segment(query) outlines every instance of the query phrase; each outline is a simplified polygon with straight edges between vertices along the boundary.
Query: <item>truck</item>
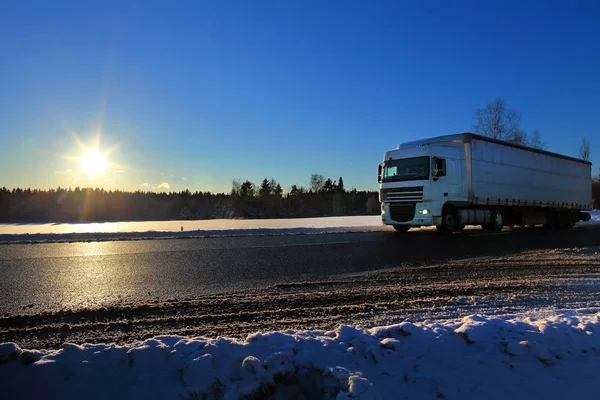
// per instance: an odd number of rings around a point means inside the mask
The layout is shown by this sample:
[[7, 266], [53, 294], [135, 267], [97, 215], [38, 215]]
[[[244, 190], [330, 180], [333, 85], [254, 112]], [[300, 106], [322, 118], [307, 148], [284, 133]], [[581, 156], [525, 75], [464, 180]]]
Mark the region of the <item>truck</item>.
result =
[[569, 229], [582, 220], [589, 220], [590, 214], [584, 211], [592, 209], [591, 181], [591, 162], [567, 156], [467, 132], [402, 143], [396, 149], [385, 152], [383, 161], [378, 168], [379, 196], [381, 204], [381, 216], [383, 224], [393, 226], [397, 232], [405, 232], [414, 227], [435, 226], [440, 233], [446, 234], [460, 231], [468, 225], [480, 225], [484, 230], [498, 231], [511, 226], [533, 226], [542, 225], [549, 229]]

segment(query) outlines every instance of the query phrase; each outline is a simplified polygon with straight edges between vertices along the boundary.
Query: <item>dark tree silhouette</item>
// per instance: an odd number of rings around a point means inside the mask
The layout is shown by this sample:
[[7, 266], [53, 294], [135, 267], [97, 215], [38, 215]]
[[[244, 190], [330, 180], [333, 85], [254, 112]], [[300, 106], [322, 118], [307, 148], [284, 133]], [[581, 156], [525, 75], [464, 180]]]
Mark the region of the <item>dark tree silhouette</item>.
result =
[[590, 156], [591, 152], [591, 147], [590, 142], [585, 135], [582, 139], [581, 144], [579, 150], [579, 155], [580, 159], [587, 161], [589, 161]]
[[538, 129], [534, 129], [530, 140], [527, 133], [520, 127], [521, 116], [517, 111], [508, 109], [506, 103], [501, 97], [490, 102], [484, 107], [476, 110], [475, 120], [476, 122], [473, 128], [476, 133], [492, 138], [502, 140], [521, 145], [528, 145], [535, 148], [544, 149], [545, 145], [541, 139], [541, 134]]
[[247, 180], [241, 184], [240, 193], [240, 195], [245, 198], [249, 198], [254, 196], [255, 194], [255, 188], [253, 183]]
[[324, 181], [325, 180], [323, 175], [317, 174], [312, 174], [310, 180], [310, 188], [312, 192], [317, 193], [321, 191], [323, 187]]
[[101, 189], [83, 188], [42, 190], [17, 188], [11, 189], [4, 187], [0, 189], [0, 222], [82, 222], [159, 220], [229, 218], [240, 217], [253, 218], [312, 217], [332, 215], [353, 215], [378, 214], [380, 205], [377, 200], [377, 192], [358, 191], [354, 189], [347, 191], [340, 190], [343, 185], [343, 180], [339, 179], [336, 186], [330, 178], [327, 184], [329, 191], [323, 190], [325, 183], [324, 179], [319, 192], [313, 192], [293, 184], [288, 194], [284, 194], [281, 185], [273, 179], [267, 181], [270, 191], [266, 193], [266, 186], [258, 197], [255, 185], [249, 181], [233, 180], [230, 194], [184, 190], [180, 192], [159, 193], [138, 191], [134, 192], [108, 191]]
[[476, 123], [473, 129], [478, 133], [491, 138], [510, 141], [520, 137], [522, 133], [520, 126], [520, 116], [518, 112], [508, 109], [505, 102], [501, 97], [490, 102], [485, 107], [476, 110]]
[[328, 178], [324, 183], [322, 187], [322, 190], [327, 193], [328, 193], [332, 192], [334, 187], [333, 182], [331, 178]]
[[266, 177], [262, 182], [258, 192], [259, 196], [264, 197], [265, 197], [271, 194], [271, 186], [269, 181]]
[[344, 187], [344, 183], [342, 177], [339, 177], [337, 188], [338, 191], [343, 192], [345, 191]]

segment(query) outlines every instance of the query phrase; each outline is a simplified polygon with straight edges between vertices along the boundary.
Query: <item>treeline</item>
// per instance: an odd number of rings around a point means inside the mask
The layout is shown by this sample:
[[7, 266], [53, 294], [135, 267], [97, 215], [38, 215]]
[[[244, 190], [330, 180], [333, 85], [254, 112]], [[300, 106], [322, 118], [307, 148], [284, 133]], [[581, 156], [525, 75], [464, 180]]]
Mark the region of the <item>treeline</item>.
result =
[[284, 195], [280, 184], [274, 180], [265, 178], [258, 187], [250, 181], [241, 182], [237, 180], [233, 181], [230, 195], [231, 199], [231, 210], [234, 218], [245, 217], [254, 218], [307, 217], [358, 215], [374, 215], [380, 213], [380, 205], [377, 192], [351, 190], [346, 192], [341, 176], [338, 180], [326, 179], [320, 174], [312, 174], [310, 181], [310, 187], [306, 188], [302, 186], [292, 185], [288, 193]]
[[230, 193], [191, 192], [188, 190], [168, 193], [111, 191], [88, 188], [38, 190], [16, 188], [11, 190], [4, 188], [0, 189], [0, 222], [91, 222], [233, 218], [284, 218], [378, 214], [380, 206], [376, 192], [369, 191], [345, 190], [341, 178], [335, 184], [330, 180], [315, 181], [315, 186], [308, 189], [294, 185], [287, 193], [274, 179], [263, 181], [259, 187], [248, 181], [234, 181]]

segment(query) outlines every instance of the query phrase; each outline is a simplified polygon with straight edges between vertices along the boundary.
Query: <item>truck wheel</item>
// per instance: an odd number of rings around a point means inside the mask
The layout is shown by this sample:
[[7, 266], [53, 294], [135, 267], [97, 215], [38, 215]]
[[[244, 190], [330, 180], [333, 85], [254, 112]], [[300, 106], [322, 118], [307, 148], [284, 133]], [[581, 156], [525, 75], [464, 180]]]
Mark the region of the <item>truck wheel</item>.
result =
[[569, 229], [575, 228], [575, 227], [577, 223], [576, 221], [571, 221], [569, 225]]
[[406, 233], [411, 227], [412, 226], [404, 225], [393, 225], [394, 230], [401, 233]]
[[455, 209], [451, 207], [446, 207], [442, 213], [442, 224], [437, 226], [436, 227], [438, 231], [443, 234], [448, 234], [458, 230], [459, 226], [460, 226], [458, 213]]
[[578, 221], [578, 220], [577, 216], [573, 213], [571, 213], [573, 212], [569, 213], [569, 222], [568, 226], [570, 230], [571, 229], [575, 227]]
[[493, 211], [491, 214], [491, 222], [488, 224], [483, 224], [482, 227], [484, 230], [491, 231], [501, 231], [504, 226], [504, 219], [502, 213], [498, 211]]

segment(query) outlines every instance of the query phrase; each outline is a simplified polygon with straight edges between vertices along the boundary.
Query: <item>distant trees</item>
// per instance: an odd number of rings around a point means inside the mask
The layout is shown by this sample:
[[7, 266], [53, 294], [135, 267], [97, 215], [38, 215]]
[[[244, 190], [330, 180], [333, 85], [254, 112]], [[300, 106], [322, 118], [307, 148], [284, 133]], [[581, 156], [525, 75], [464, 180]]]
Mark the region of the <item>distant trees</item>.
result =
[[585, 135], [582, 139], [579, 150], [579, 158], [585, 161], [589, 161], [591, 152], [591, 147], [590, 142]]
[[530, 146], [539, 149], [544, 149], [546, 148], [546, 144], [541, 140], [541, 134], [540, 132], [537, 128], [532, 131], [532, 134], [529, 143]]
[[269, 180], [266, 178], [263, 180], [258, 193], [260, 197], [265, 197], [271, 194], [271, 186]]
[[167, 193], [107, 191], [103, 189], [82, 188], [68, 189], [59, 188], [48, 190], [15, 189], [11, 190], [4, 188], [0, 189], [0, 222], [48, 222], [111, 221], [187, 219], [231, 218], [229, 203], [231, 195], [184, 191]]
[[241, 191], [241, 183], [239, 179], [233, 179], [232, 184], [232, 188], [230, 194], [233, 196], [239, 195]]
[[325, 179], [323, 175], [317, 174], [312, 174], [310, 180], [310, 188], [312, 192], [317, 193], [321, 191], [323, 187]]
[[501, 97], [489, 102], [485, 107], [476, 110], [476, 124], [474, 128], [477, 133], [495, 139], [512, 141], [521, 136], [522, 134], [520, 126], [520, 114], [513, 110], [508, 109], [505, 102]]
[[219, 193], [182, 191], [168, 193], [107, 191], [103, 189], [81, 188], [68, 189], [36, 190], [16, 188], [11, 190], [4, 188], [0, 188], [0, 222], [93, 222], [110, 221], [229, 218], [241, 217], [250, 218], [309, 217], [336, 215], [359, 215], [380, 213], [377, 192], [351, 190], [347, 191], [343, 189], [343, 180], [339, 179], [337, 183], [330, 179], [331, 187], [327, 192], [322, 188], [317, 192], [313, 192], [294, 184], [286, 195], [281, 185], [273, 179], [264, 179], [258, 188], [250, 180], [241, 181], [236, 179], [232, 181], [232, 187], [229, 194]]
[[534, 129], [531, 140], [529, 140], [527, 132], [522, 129], [520, 125], [521, 119], [520, 113], [507, 107], [506, 102], [501, 98], [497, 98], [486, 105], [485, 107], [477, 109], [475, 115], [475, 124], [473, 128], [475, 132], [481, 135], [495, 139], [502, 140], [521, 145], [528, 145], [532, 147], [543, 149], [545, 145], [541, 140], [541, 134], [538, 129]]
[[354, 215], [379, 213], [379, 203], [377, 192], [359, 191], [354, 190], [346, 191], [342, 176], [337, 179], [327, 178], [320, 174], [312, 174], [309, 181], [310, 189], [293, 184], [288, 193], [284, 194], [281, 186], [275, 179], [264, 178], [258, 186], [253, 185], [249, 180], [241, 183], [238, 179], [233, 181], [231, 193], [232, 215], [236, 217], [262, 218], [291, 217], [310, 217], [336, 215]]
[[255, 188], [253, 183], [247, 180], [241, 184], [240, 191], [239, 193], [242, 198], [249, 198], [254, 196], [255, 194]]
[[296, 185], [292, 185], [290, 190], [289, 195], [293, 196], [305, 194], [308, 191], [303, 187], [299, 187]]
[[322, 191], [327, 193], [335, 191], [334, 190], [334, 186], [333, 182], [331, 178], [328, 178], [324, 183], [322, 187]]
[[265, 178], [262, 182], [257, 194], [261, 197], [265, 197], [272, 196], [281, 197], [283, 193], [283, 190], [280, 184], [273, 178], [269, 179]]

